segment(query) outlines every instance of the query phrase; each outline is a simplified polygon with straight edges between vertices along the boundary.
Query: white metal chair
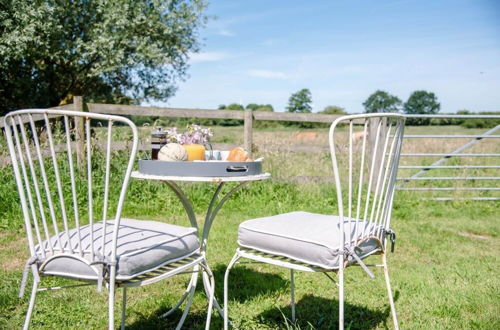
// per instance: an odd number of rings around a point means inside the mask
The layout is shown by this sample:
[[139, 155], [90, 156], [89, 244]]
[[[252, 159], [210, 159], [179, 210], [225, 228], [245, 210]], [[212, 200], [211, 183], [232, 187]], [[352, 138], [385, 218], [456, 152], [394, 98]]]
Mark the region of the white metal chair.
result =
[[[158, 222], [122, 218], [122, 212], [130, 176], [136, 157], [138, 141], [137, 127], [125, 117], [82, 112], [54, 110], [20, 110], [9, 113], [5, 118], [5, 131], [20, 199], [30, 253], [23, 276], [20, 294], [22, 298], [30, 268], [33, 276], [33, 285], [24, 327], [28, 329], [37, 292], [62, 288], [38, 288], [42, 278], [48, 276], [57, 276], [87, 282], [88, 286], [97, 283], [98, 292], [104, 282], [109, 292], [109, 328], [114, 329], [115, 287], [123, 287], [122, 321], [120, 327], [124, 328], [126, 305], [126, 288], [147, 285], [180, 273], [198, 272], [202, 266], [209, 275], [211, 284], [206, 329], [210, 326], [214, 285], [212, 273], [206, 263], [205, 254], [201, 250], [196, 228], [184, 227]], [[124, 150], [118, 154], [110, 150], [118, 135], [125, 138]], [[182, 326], [192, 302], [192, 290], [185, 309], [177, 328]], [[95, 131], [91, 127], [91, 120], [98, 121], [104, 127]], [[84, 125], [83, 136], [73, 129], [76, 125]], [[93, 136], [102, 133], [103, 141]], [[115, 130], [115, 124], [123, 125]]]
[[390, 285], [386, 254], [388, 236], [394, 244], [395, 234], [390, 228], [390, 219], [404, 126], [404, 117], [397, 114], [364, 114], [340, 117], [332, 123], [329, 134], [329, 139], [338, 208], [338, 215], [327, 215], [304, 212], [295, 212], [244, 221], [238, 228], [238, 248], [226, 271], [224, 281], [224, 329], [228, 328], [228, 282], [230, 269], [242, 258], [283, 267], [291, 269], [291, 300], [292, 322], [295, 322], [294, 271], [321, 272], [334, 281], [329, 273], [334, 272], [338, 273], [339, 301], [339, 328], [344, 329], [344, 274], [346, 267], [353, 265], [361, 266], [373, 279], [373, 274], [363, 260], [370, 255], [381, 254], [382, 264], [373, 266], [383, 267], [394, 325], [398, 330], [398, 322]]

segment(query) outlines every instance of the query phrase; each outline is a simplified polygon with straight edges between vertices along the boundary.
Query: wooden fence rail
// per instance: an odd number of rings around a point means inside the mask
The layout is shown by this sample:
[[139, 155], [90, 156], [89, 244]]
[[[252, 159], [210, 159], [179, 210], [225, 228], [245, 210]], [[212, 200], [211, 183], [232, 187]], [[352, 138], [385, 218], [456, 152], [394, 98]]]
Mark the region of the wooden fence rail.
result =
[[[245, 111], [235, 110], [196, 109], [178, 108], [148, 107], [129, 105], [118, 105], [104, 104], [88, 103], [87, 106], [90, 112], [104, 113], [109, 114], [123, 115], [148, 116], [191, 118], [227, 119], [236, 119], [245, 120]], [[251, 112], [254, 120], [285, 121], [328, 123], [333, 122], [339, 115], [316, 114], [310, 113], [289, 113], [258, 111], [253, 111], [246, 109]]]
[[[178, 108], [156, 107], [152, 107], [132, 105], [124, 105], [89, 103], [84, 103], [82, 96], [74, 96], [74, 103], [52, 108], [53, 109], [84, 111], [107, 114], [137, 116], [149, 116], [181, 118], [231, 119], [242, 120], [244, 123], [244, 148], [251, 154], [253, 147], [253, 124], [255, 120], [278, 121], [310, 122], [315, 123], [331, 123], [341, 115], [335, 115], [304, 113], [287, 113], [245, 110], [244, 111], [234, 110], [198, 109]], [[84, 136], [83, 120], [77, 120], [75, 124], [75, 133], [78, 138]], [[78, 164], [83, 160], [83, 149], [79, 142], [83, 141], [82, 137], [77, 139], [76, 151]], [[0, 117], [0, 129], [5, 127], [4, 117]]]
[[332, 123], [339, 115], [313, 114], [283, 113], [259, 111], [254, 111], [247, 109], [243, 111], [235, 110], [194, 109], [172, 108], [152, 107], [148, 107], [129, 105], [116, 105], [106, 104], [88, 103], [87, 106], [89, 112], [120, 115], [149, 116], [188, 118], [228, 119], [244, 120], [244, 147], [251, 155], [253, 147], [253, 120], [310, 122], [321, 123]]

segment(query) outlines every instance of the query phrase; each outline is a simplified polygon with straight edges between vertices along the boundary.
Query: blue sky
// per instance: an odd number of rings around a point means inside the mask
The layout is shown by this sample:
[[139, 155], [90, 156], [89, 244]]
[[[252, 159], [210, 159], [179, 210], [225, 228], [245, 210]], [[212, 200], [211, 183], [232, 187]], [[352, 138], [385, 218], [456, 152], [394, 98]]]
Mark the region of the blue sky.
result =
[[164, 105], [187, 108], [216, 108], [219, 104], [240, 103], [244, 105], [251, 103], [273, 104], [275, 111], [283, 111], [291, 94], [303, 88], [310, 88], [313, 100], [313, 112], [321, 111], [327, 105], [339, 105], [351, 113], [362, 112], [364, 100], [377, 89], [385, 90], [405, 101], [412, 91], [422, 89], [435, 92], [441, 104], [441, 112], [454, 112], [461, 109], [476, 111], [500, 111], [500, 1], [414, 1], [346, 1], [283, 1], [244, 1], [214, 0], [210, 4], [206, 14], [215, 16], [201, 32], [203, 43], [200, 53], [191, 55], [188, 80], [179, 84], [177, 94]]

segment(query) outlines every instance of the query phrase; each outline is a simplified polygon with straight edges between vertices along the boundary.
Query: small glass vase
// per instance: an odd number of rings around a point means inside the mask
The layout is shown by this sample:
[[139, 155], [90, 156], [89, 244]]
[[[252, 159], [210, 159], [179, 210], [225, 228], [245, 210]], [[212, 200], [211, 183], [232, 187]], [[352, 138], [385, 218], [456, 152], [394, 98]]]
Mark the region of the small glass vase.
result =
[[188, 155], [188, 161], [201, 160], [205, 160], [205, 148], [203, 145], [199, 144], [186, 144], [184, 145], [183, 146], [186, 151], [187, 151]]

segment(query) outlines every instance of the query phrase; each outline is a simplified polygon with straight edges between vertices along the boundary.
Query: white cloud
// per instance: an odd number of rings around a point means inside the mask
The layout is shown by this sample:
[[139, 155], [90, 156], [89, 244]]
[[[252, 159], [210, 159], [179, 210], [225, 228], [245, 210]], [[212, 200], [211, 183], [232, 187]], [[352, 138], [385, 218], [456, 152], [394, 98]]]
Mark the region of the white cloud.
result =
[[272, 46], [276, 44], [276, 40], [274, 39], [267, 39], [263, 41], [262, 44], [262, 45], [267, 46]]
[[234, 36], [235, 36], [235, 34], [227, 29], [220, 29], [217, 33], [218, 35], [231, 37]]
[[254, 77], [269, 79], [283, 79], [287, 78], [286, 74], [282, 72], [258, 69], [248, 70], [247, 74]]
[[230, 56], [226, 53], [222, 52], [204, 52], [202, 53], [189, 53], [190, 63], [212, 62], [220, 61]]

